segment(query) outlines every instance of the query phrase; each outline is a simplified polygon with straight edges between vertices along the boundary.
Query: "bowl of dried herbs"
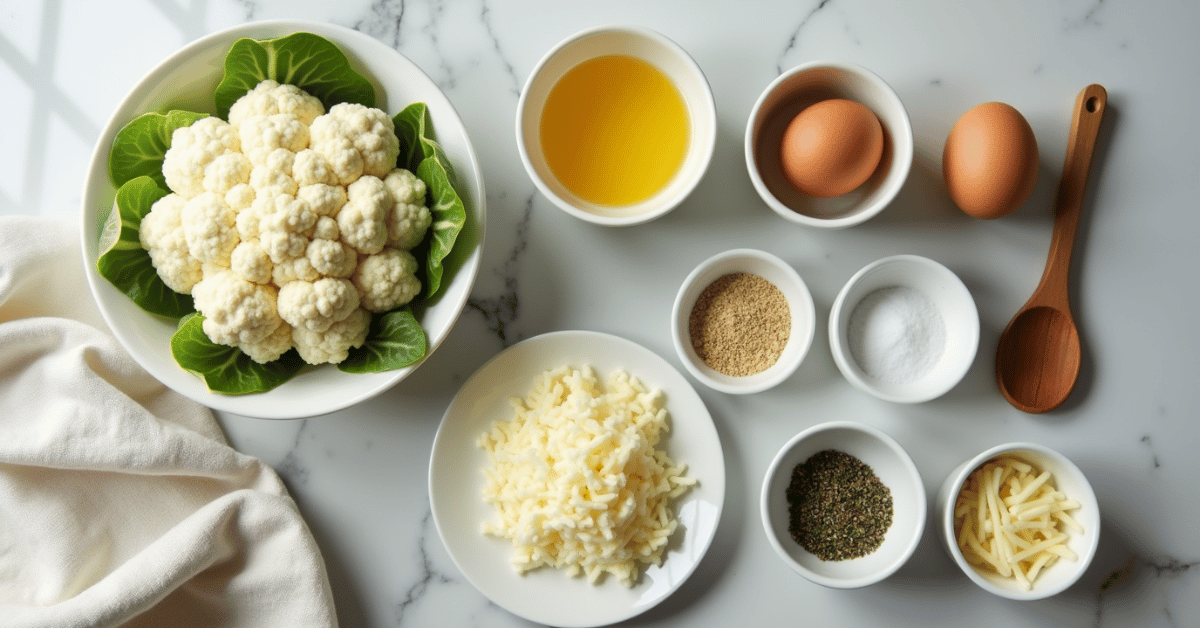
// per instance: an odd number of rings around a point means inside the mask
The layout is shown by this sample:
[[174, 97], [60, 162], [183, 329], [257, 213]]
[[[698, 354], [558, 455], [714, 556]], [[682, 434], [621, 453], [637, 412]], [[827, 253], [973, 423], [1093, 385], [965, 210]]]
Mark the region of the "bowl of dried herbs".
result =
[[762, 521], [769, 542], [787, 565], [810, 581], [832, 588], [861, 588], [891, 576], [912, 556], [924, 532], [926, 513], [926, 495], [920, 475], [911, 458], [899, 443], [878, 428], [857, 422], [837, 421], [815, 425], [795, 435], [780, 449], [765, 474], [761, 496]]

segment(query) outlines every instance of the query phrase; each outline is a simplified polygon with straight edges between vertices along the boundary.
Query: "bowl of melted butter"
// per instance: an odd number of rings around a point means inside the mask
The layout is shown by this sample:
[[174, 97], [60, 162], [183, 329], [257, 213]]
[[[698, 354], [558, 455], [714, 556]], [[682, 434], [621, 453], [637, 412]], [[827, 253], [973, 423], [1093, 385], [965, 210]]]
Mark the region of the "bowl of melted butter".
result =
[[712, 91], [701, 69], [684, 49], [660, 33], [640, 27], [608, 26], [579, 31], [550, 50], [533, 70], [520, 97], [516, 117], [517, 144], [525, 169], [542, 194], [565, 212], [587, 221], [608, 226], [635, 225], [652, 220], [676, 208], [697, 186], [712, 159], [716, 135], [716, 113]]

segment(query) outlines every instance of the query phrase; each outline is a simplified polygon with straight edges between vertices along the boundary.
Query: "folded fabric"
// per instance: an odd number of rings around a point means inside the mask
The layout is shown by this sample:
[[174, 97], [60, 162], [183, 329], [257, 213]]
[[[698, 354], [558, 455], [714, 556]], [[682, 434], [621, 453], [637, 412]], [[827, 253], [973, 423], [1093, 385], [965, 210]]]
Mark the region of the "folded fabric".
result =
[[79, 626], [278, 627], [337, 626], [332, 597], [320, 552], [285, 487], [269, 465], [229, 448], [210, 410], [167, 389], [138, 366], [108, 332], [85, 282], [76, 228], [40, 217], [0, 217], [0, 623], [7, 627], [65, 628]]

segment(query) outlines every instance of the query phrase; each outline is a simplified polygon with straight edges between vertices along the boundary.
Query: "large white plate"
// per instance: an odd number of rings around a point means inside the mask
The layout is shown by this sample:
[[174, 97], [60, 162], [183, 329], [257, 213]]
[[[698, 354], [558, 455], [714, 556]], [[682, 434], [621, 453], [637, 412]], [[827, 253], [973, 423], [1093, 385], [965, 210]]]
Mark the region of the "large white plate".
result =
[[[627, 619], [651, 608], [673, 593], [692, 573], [710, 546], [722, 512], [725, 490], [724, 459], [718, 435], [704, 403], [681, 374], [657, 354], [633, 342], [610, 335], [584, 331], [562, 331], [537, 336], [506, 349], [481, 367], [462, 387], [449, 406], [435, 438], [430, 465], [429, 491], [436, 527], [454, 562], [473, 585], [498, 605], [519, 616], [540, 623], [566, 627], [600, 626]], [[542, 568], [519, 576], [510, 563], [511, 545], [507, 540], [483, 536], [480, 524], [493, 515], [491, 507], [482, 500], [486, 455], [476, 441], [495, 419], [511, 420], [510, 398], [526, 395], [541, 372], [564, 365], [593, 367], [602, 378], [615, 369], [624, 369], [651, 388], [658, 387], [665, 392], [670, 430], [664, 441], [668, 453], [700, 482], [673, 504], [680, 524], [660, 567], [645, 568], [637, 585], [629, 589], [610, 577], [594, 586], [582, 578], [569, 578], [561, 570]]]
[[162, 62], [135, 86], [113, 115], [98, 140], [83, 193], [81, 231], [86, 274], [103, 316], [117, 338], [143, 368], [175, 391], [212, 408], [258, 418], [295, 418], [325, 414], [359, 403], [393, 386], [421, 364], [379, 374], [346, 374], [329, 365], [308, 370], [268, 393], [234, 396], [211, 393], [202, 379], [180, 368], [170, 354], [169, 341], [176, 323], [146, 313], [96, 272], [99, 212], [112, 206], [115, 191], [108, 177], [108, 155], [114, 135], [127, 123], [144, 112], [178, 109], [215, 113], [212, 94], [221, 77], [225, 53], [239, 37], [263, 39], [303, 31], [315, 33], [337, 44], [350, 60], [352, 66], [375, 84], [379, 108], [392, 115], [411, 103], [421, 101], [428, 105], [434, 129], [454, 168], [469, 218], [451, 257], [461, 259], [436, 302], [425, 310], [420, 321], [427, 334], [430, 355], [448, 334], [464, 306], [474, 282], [481, 256], [485, 199], [482, 174], [463, 123], [449, 100], [422, 70], [392, 48], [362, 33], [333, 24], [288, 20], [244, 24], [198, 39]]

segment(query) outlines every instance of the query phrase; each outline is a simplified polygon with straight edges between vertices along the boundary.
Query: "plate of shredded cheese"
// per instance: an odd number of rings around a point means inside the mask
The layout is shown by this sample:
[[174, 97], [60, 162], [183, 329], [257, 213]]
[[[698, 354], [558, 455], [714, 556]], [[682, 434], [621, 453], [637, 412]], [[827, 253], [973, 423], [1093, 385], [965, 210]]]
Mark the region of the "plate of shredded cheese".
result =
[[433, 444], [428, 489], [437, 530], [455, 563], [471, 583], [496, 604], [521, 617], [544, 624], [579, 627], [607, 625], [638, 615], [667, 598], [694, 572], [712, 542], [722, 512], [725, 489], [724, 457], [716, 428], [702, 400], [682, 375], [659, 355], [629, 340], [590, 331], [563, 331], [541, 335], [513, 345], [488, 361], [463, 385], [447, 409]]

